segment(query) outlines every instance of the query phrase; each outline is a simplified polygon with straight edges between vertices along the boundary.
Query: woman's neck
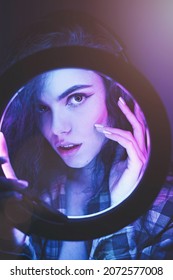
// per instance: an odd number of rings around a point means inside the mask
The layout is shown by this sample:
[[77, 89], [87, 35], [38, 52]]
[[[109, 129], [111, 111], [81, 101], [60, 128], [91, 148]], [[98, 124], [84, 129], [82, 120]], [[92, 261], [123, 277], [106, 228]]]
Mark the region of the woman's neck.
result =
[[93, 164], [90, 164], [82, 168], [69, 169], [67, 174], [66, 189], [65, 194], [66, 192], [66, 195], [67, 215], [85, 215], [86, 213], [86, 208], [89, 201], [93, 195], [94, 194], [93, 179], [93, 170], [94, 172]]

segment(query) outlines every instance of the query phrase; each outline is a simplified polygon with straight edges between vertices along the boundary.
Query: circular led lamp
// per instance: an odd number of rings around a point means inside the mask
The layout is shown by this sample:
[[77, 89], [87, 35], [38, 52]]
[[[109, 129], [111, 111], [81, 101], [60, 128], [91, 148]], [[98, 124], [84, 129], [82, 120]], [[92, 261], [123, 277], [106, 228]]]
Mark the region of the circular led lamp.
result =
[[[119, 230], [131, 223], [140, 216], [146, 212], [158, 194], [165, 179], [168, 169], [170, 158], [171, 136], [169, 124], [165, 109], [158, 95], [150, 84], [132, 65], [128, 64], [115, 56], [102, 50], [81, 46], [67, 46], [43, 50], [33, 54], [21, 60], [9, 68], [0, 78], [1, 102], [0, 107], [3, 117], [7, 105], [14, 95], [17, 92], [28, 82], [33, 78], [38, 75], [54, 69], [71, 68], [78, 68], [87, 69], [99, 72], [115, 80], [124, 89], [129, 92], [142, 109], [148, 126], [150, 137], [150, 152], [146, 169], [141, 179], [138, 184], [129, 196], [118, 205], [94, 214], [78, 217], [69, 217], [60, 213], [54, 212], [38, 200], [24, 194], [23, 202], [18, 202], [14, 201], [12, 215], [7, 217], [17, 228], [27, 234], [35, 234], [49, 239], [66, 240], [88, 240], [107, 235]], [[15, 220], [16, 215], [20, 217], [20, 213], [25, 216], [31, 217], [24, 223], [22, 219]]]

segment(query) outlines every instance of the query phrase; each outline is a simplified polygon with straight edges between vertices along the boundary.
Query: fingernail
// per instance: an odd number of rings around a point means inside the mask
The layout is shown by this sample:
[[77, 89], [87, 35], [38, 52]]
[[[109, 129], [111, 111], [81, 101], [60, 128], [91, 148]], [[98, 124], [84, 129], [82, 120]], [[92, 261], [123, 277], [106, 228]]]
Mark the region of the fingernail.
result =
[[24, 180], [18, 180], [16, 181], [24, 186], [22, 187], [28, 187], [28, 182]]
[[97, 128], [103, 128], [104, 126], [100, 124], [95, 124], [94, 126]]
[[126, 105], [126, 104], [123, 98], [121, 97], [120, 96], [118, 102], [119, 100], [122, 105]]
[[113, 134], [110, 132], [111, 131], [103, 130], [103, 133], [109, 135]]

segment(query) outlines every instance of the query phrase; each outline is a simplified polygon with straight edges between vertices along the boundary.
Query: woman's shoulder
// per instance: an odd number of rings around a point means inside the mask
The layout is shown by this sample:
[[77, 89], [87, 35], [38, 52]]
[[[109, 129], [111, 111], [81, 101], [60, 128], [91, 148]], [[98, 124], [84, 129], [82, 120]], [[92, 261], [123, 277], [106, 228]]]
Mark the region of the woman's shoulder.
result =
[[165, 205], [170, 205], [170, 207], [168, 207], [167, 208], [168, 211], [168, 208], [172, 208], [171, 211], [173, 217], [173, 172], [173, 168], [171, 167], [166, 178], [164, 183], [152, 206], [152, 208], [157, 209], [165, 208]]
[[145, 215], [144, 215], [134, 222], [134, 227], [138, 241], [138, 249], [141, 259], [172, 259], [173, 255], [173, 244], [172, 240], [173, 232], [173, 173], [171, 169], [160, 191], [155, 200], [148, 210]]
[[137, 224], [141, 226], [142, 224], [142, 228], [148, 229], [147, 231], [152, 235], [158, 234], [165, 230], [172, 224], [173, 218], [173, 170], [171, 169], [167, 176], [163, 185], [159, 193], [152, 204], [143, 216], [138, 219], [134, 224], [137, 225]]

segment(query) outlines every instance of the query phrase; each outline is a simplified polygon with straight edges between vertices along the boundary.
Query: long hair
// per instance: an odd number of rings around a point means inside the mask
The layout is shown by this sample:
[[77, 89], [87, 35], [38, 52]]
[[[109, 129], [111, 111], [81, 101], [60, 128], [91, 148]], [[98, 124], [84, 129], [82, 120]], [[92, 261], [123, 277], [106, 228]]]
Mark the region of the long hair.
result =
[[[2, 126], [2, 130], [6, 139], [12, 164], [18, 177], [27, 180], [33, 192], [39, 195], [43, 189], [49, 190], [49, 181], [55, 170], [55, 166], [59, 166], [59, 176], [61, 177], [62, 169], [69, 173], [69, 170], [43, 137], [40, 132], [38, 126], [38, 120], [36, 107], [36, 98], [39, 92], [44, 85], [45, 74], [41, 74], [30, 81], [22, 88], [7, 110]], [[60, 46], [71, 46], [75, 45], [101, 49], [112, 53], [116, 56], [126, 60], [126, 57], [121, 46], [115, 37], [104, 28], [101, 24], [83, 16], [72, 16], [67, 13], [63, 14], [62, 12], [60, 18], [52, 17], [38, 24], [37, 28], [33, 27], [29, 34], [25, 35], [20, 41], [19, 48], [15, 49], [15, 56], [11, 59], [9, 64], [13, 64], [18, 60], [36, 52], [45, 49]], [[126, 154], [125, 149], [115, 142], [108, 140], [96, 158], [96, 162], [92, 180], [95, 193], [99, 192], [106, 185], [108, 185], [110, 171], [113, 164], [126, 159]], [[106, 104], [108, 112], [109, 121], [113, 127], [118, 127], [122, 129], [131, 129], [125, 117], [117, 106], [118, 97], [122, 96], [129, 105], [133, 107], [133, 103], [129, 96], [118, 87], [115, 81], [110, 78], [98, 73], [102, 78], [106, 91]], [[101, 165], [104, 174], [101, 181], [99, 174]]]

